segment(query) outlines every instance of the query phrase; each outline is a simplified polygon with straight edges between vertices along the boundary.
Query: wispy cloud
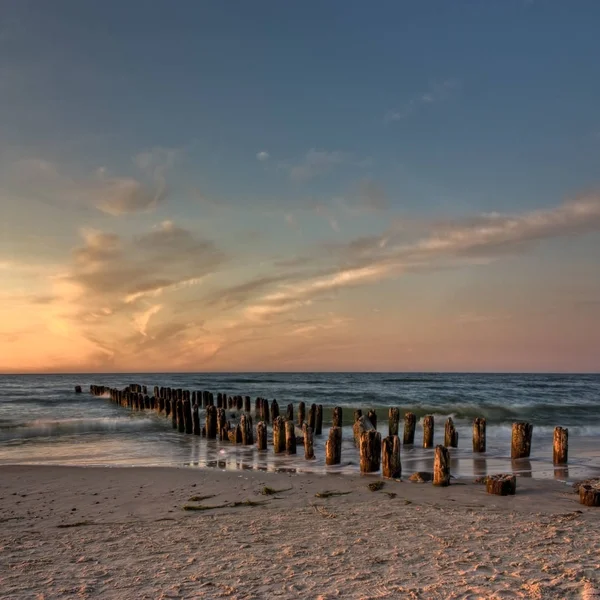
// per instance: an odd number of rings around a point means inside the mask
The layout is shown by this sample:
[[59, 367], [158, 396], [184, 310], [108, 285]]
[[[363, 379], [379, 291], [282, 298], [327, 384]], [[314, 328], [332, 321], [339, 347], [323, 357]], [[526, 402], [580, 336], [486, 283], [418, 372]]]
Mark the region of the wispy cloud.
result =
[[256, 159], [261, 162], [263, 162], [267, 161], [270, 157], [269, 153], [265, 151], [261, 151], [256, 154]]
[[460, 83], [455, 79], [447, 79], [440, 82], [432, 82], [427, 90], [416, 95], [403, 105], [395, 109], [388, 110], [384, 117], [384, 122], [390, 122], [402, 120], [414, 114], [426, 106], [441, 102], [448, 99], [460, 89]]

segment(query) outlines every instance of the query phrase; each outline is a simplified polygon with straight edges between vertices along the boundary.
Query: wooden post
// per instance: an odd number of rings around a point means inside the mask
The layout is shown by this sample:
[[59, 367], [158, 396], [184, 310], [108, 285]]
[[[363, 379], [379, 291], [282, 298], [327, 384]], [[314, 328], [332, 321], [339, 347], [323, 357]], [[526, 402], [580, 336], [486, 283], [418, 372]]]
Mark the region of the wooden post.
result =
[[314, 459], [314, 448], [313, 429], [306, 423], [304, 423], [303, 427], [304, 441], [305, 459], [309, 460]]
[[185, 434], [193, 434], [193, 425], [192, 416], [191, 403], [190, 399], [185, 399], [183, 404], [184, 412], [184, 416]]
[[369, 410], [368, 413], [368, 418], [371, 422], [375, 430], [376, 428], [377, 430], [377, 415], [375, 411], [376, 410]]
[[286, 453], [289, 455], [296, 454], [296, 445], [295, 426], [293, 421], [287, 420], [285, 424]]
[[285, 440], [285, 425], [286, 421], [284, 417], [279, 416], [273, 420], [273, 434], [274, 454], [284, 453], [286, 447]]
[[532, 432], [533, 427], [530, 423], [522, 422], [514, 422], [512, 428], [511, 458], [514, 459], [525, 458], [530, 456]]
[[438, 445], [435, 449], [433, 480], [433, 484], [439, 486], [446, 486], [450, 485], [450, 454], [448, 449], [444, 446]]
[[217, 434], [219, 439], [223, 439], [221, 435], [221, 431], [226, 425], [227, 420], [226, 417], [226, 412], [224, 408], [217, 408]]
[[330, 430], [328, 439], [326, 442], [326, 464], [329, 465], [341, 464], [342, 427], [332, 427]]
[[264, 421], [260, 421], [257, 425], [257, 446], [258, 450], [262, 451], [263, 450], [267, 450], [267, 426]]
[[177, 411], [178, 431], [181, 433], [185, 432], [184, 412], [183, 399], [178, 398], [177, 403]]
[[388, 412], [389, 422], [389, 436], [397, 436], [398, 434], [400, 413], [399, 409], [395, 407], [391, 407]]
[[307, 423], [308, 425], [312, 430], [314, 432], [316, 425], [316, 408], [317, 408], [315, 403], [312, 403], [309, 410], [308, 414]]
[[242, 444], [243, 440], [242, 427], [241, 422], [236, 425], [235, 432], [235, 443], [238, 444]]
[[362, 410], [360, 409], [355, 409], [353, 414], [354, 418], [354, 424], [362, 415]]
[[553, 446], [553, 461], [554, 465], [566, 464], [568, 461], [568, 429], [560, 427], [555, 427], [554, 431]]
[[248, 413], [250, 413], [251, 409], [251, 400], [250, 396], [245, 396], [244, 399], [244, 411]]
[[445, 426], [445, 437], [444, 446], [454, 448], [458, 447], [458, 433], [455, 428], [452, 418], [448, 416]]
[[315, 435], [321, 435], [322, 433], [323, 412], [323, 408], [321, 404], [318, 404], [316, 410], [316, 416]]
[[75, 393], [77, 394], [81, 394], [82, 392], [82, 387], [80, 385], [76, 385], [75, 388]]
[[486, 418], [476, 417], [473, 422], [473, 452], [478, 453], [482, 453], [486, 451]]
[[224, 441], [229, 441], [229, 422], [225, 422], [225, 423], [221, 428], [218, 434], [219, 440]]
[[[277, 399], [274, 399], [271, 404], [271, 418], [273, 422], [276, 418], [280, 416], [279, 406], [276, 400]], [[263, 404], [264, 411], [265, 409], [268, 415], [269, 408], [268, 407], [268, 402], [264, 402], [267, 406], [265, 408]], [[266, 422], [268, 422], [268, 419], [265, 419]]]
[[333, 409], [332, 416], [332, 426], [335, 427], [340, 427], [340, 429], [343, 425], [343, 413], [342, 408], [338, 406]]
[[253, 437], [253, 433], [252, 420], [250, 416], [246, 414], [242, 414], [240, 421], [240, 425], [243, 445], [252, 445], [254, 442]]
[[200, 425], [199, 412], [199, 408], [197, 403], [196, 402], [193, 406], [192, 412], [193, 428], [193, 434], [196, 435], [200, 436]]
[[371, 422], [368, 417], [363, 415], [354, 423], [353, 428], [353, 435], [355, 444], [359, 446], [363, 434], [369, 431], [375, 430]]
[[239, 396], [236, 396], [237, 408], [238, 411], [241, 411], [243, 409], [244, 405], [244, 400], [242, 396], [241, 395], [237, 395]]
[[298, 406], [298, 425], [300, 428], [303, 426], [305, 419], [306, 411], [306, 407], [305, 402], [301, 401]]
[[434, 418], [432, 415], [428, 415], [423, 418], [423, 448], [432, 448], [434, 441]]
[[367, 431], [361, 434], [360, 443], [360, 469], [361, 473], [367, 473], [379, 471], [380, 467], [381, 453], [381, 434], [373, 429], [374, 430]]
[[414, 443], [416, 424], [416, 417], [413, 413], [407, 412], [404, 417], [404, 428], [403, 445], [413, 445]]
[[286, 416], [286, 420], [294, 422], [294, 412], [293, 403], [289, 403], [287, 406]]
[[383, 439], [382, 448], [382, 471], [384, 477], [397, 479], [401, 477], [400, 441], [398, 435], [391, 435]]
[[516, 476], [511, 474], [498, 474], [496, 475], [491, 475], [486, 477], [486, 490], [488, 494], [501, 495], [499, 496], [515, 495], [516, 491]]
[[579, 494], [580, 504], [587, 506], [594, 507], [600, 506], [600, 485], [582, 484], [579, 488]]
[[213, 405], [207, 405], [206, 410], [206, 435], [207, 439], [216, 439], [217, 427], [217, 408]]

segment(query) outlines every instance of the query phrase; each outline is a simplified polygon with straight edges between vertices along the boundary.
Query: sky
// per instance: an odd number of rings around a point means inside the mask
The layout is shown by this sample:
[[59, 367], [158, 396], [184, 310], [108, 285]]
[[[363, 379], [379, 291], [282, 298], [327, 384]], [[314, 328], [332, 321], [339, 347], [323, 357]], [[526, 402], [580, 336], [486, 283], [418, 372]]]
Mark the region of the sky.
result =
[[0, 2], [0, 372], [281, 371], [436, 371], [599, 372], [600, 366], [600, 65], [597, 40], [600, 5], [596, 0], [386, 1], [371, 3], [348, 0], [288, 2], [257, 0], [156, 1], [4, 0]]

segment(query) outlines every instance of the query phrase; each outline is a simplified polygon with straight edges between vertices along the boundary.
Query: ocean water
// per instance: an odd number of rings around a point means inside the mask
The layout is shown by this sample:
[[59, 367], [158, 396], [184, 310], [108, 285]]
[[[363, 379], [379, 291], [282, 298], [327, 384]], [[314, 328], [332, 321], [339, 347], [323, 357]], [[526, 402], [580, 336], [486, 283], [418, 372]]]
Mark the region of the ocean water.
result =
[[[540, 478], [555, 478], [566, 481], [600, 475], [600, 375], [405, 374], [256, 373], [248, 374], [125, 374], [0, 376], [0, 464], [36, 464], [104, 466], [184, 466], [195, 468], [286, 470], [308, 472], [358, 473], [358, 454], [352, 440], [353, 409], [377, 410], [379, 431], [386, 436], [388, 407], [397, 406], [403, 412], [413, 411], [419, 419], [414, 446], [401, 448], [403, 473], [432, 469], [434, 450], [421, 448], [423, 415], [435, 415], [435, 444], [443, 442], [445, 420], [451, 415], [459, 433], [459, 447], [451, 451], [451, 471], [457, 478], [509, 471]], [[324, 410], [323, 436], [315, 437], [316, 461], [305, 461], [301, 447], [297, 456], [275, 456], [270, 448], [267, 452], [174, 432], [170, 419], [151, 411], [134, 411], [112, 404], [108, 398], [89, 395], [90, 383], [121, 389], [132, 382], [147, 386], [150, 392], [155, 385], [183, 389], [250, 395], [253, 407], [256, 396], [278, 400], [281, 410], [292, 401], [296, 412], [298, 402], [323, 404]], [[333, 467], [324, 466], [324, 445], [334, 405], [344, 407], [342, 465]], [[522, 419], [534, 424], [531, 458], [527, 460], [510, 461], [511, 423]], [[552, 467], [552, 433], [556, 425], [569, 428], [569, 467]], [[478, 415], [487, 418], [487, 453], [479, 455], [472, 454], [472, 419]], [[82, 385], [83, 394], [75, 395], [74, 385]]]

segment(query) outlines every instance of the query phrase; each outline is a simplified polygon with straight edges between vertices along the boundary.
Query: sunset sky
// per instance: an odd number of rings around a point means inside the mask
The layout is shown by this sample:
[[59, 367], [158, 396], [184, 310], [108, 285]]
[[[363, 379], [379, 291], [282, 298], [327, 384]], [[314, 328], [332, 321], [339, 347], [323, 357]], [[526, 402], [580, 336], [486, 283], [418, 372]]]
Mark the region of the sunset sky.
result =
[[600, 64], [598, 46], [599, 2], [581, 0], [425, 1], [153, 1], [5, 0], [0, 3], [0, 372], [306, 370], [423, 371], [600, 371]]

